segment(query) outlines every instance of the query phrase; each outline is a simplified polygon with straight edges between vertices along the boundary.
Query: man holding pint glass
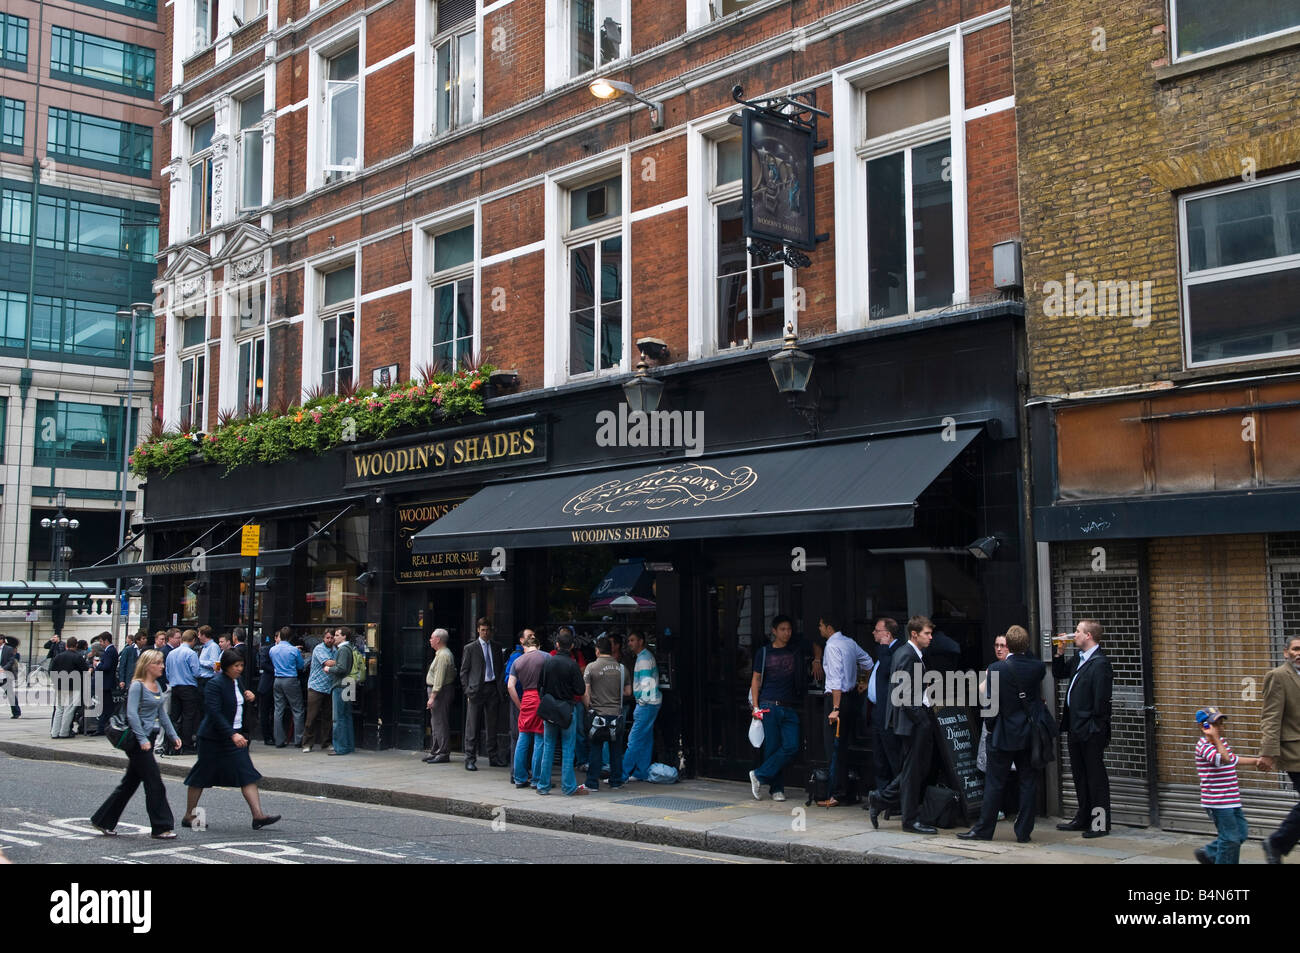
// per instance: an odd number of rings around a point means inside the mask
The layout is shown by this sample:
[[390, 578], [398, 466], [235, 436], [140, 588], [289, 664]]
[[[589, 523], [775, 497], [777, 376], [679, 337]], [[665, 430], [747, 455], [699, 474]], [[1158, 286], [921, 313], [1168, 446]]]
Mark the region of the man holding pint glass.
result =
[[[1110, 740], [1110, 731], [1113, 673], [1111, 664], [1099, 645], [1103, 632], [1102, 624], [1094, 620], [1085, 619], [1079, 622], [1072, 637], [1063, 635], [1054, 636], [1053, 677], [1068, 680], [1065, 703], [1060, 722], [1062, 732], [1067, 733], [1068, 750], [1078, 803], [1076, 814], [1070, 821], [1057, 825], [1058, 830], [1082, 832], [1084, 838], [1105, 837], [1111, 830], [1109, 781], [1104, 762], [1104, 751]], [[1065, 643], [1072, 640], [1077, 653], [1067, 662], [1064, 656]]]

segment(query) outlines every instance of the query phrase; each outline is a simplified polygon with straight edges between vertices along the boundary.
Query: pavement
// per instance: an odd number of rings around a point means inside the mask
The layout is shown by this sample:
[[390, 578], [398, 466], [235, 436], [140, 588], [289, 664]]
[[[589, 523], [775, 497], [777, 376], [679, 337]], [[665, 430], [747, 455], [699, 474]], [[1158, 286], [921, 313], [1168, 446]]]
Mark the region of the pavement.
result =
[[[1031, 844], [1017, 844], [1009, 822], [1000, 823], [993, 842], [967, 842], [956, 839], [959, 828], [932, 836], [903, 834], [896, 818], [873, 830], [866, 813], [856, 806], [827, 809], [804, 805], [802, 789], [789, 788], [787, 802], [755, 801], [747, 783], [690, 779], [673, 785], [638, 783], [581, 797], [563, 797], [557, 783], [548, 798], [512, 785], [507, 768], [490, 768], [482, 757], [476, 773], [465, 772], [460, 754], [453, 754], [451, 764], [427, 765], [421, 761], [426, 752], [390, 749], [333, 757], [319, 750], [305, 754], [295, 746], [280, 749], [253, 741], [252, 759], [264, 777], [259, 786], [264, 793], [277, 791], [497, 821], [508, 824], [781, 861], [808, 863], [879, 863], [1164, 864], [1194, 863], [1193, 850], [1206, 842], [1207, 836], [1118, 827], [1105, 839], [1088, 840], [1053, 829], [1060, 818], [1039, 817]], [[54, 740], [49, 737], [50, 707], [25, 705], [22, 719], [0, 718], [0, 750], [17, 758], [113, 766], [125, 763], [125, 756], [99, 737]], [[163, 776], [183, 777], [193, 763], [192, 755], [161, 758]], [[1242, 863], [1264, 862], [1258, 841], [1243, 846]]]

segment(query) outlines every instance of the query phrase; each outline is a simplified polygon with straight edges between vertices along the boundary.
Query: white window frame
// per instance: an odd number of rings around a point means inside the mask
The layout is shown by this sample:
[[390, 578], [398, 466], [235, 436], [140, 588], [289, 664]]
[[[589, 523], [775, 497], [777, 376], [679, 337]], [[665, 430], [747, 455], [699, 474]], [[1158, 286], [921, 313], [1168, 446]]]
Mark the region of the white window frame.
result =
[[[413, 252], [419, 258], [422, 279], [413, 293], [421, 295], [423, 319], [418, 313], [412, 312], [411, 345], [409, 360], [410, 376], [415, 377], [421, 368], [433, 362], [435, 299], [435, 289], [453, 280], [468, 280], [472, 282], [473, 300], [471, 338], [469, 358], [481, 351], [482, 296], [481, 291], [482, 252], [481, 245], [481, 206], [475, 201], [444, 212], [432, 219], [421, 220], [413, 229]], [[468, 226], [473, 227], [474, 253], [469, 263], [439, 272], [434, 271], [435, 237]]]
[[1300, 24], [1265, 34], [1261, 34], [1240, 41], [1211, 48], [1195, 53], [1184, 55], [1179, 55], [1177, 0], [1169, 0], [1168, 6], [1169, 24], [1169, 34], [1171, 62], [1182, 63], [1271, 40], [1275, 38], [1300, 33]]
[[[309, 80], [309, 113], [307, 153], [307, 189], [313, 189], [355, 175], [365, 167], [365, 149], [366, 27], [362, 19], [358, 22], [349, 22], [312, 49]], [[329, 61], [355, 47], [357, 51], [357, 163], [355, 167], [331, 167], [327, 160], [330, 136], [329, 121]], [[336, 178], [330, 178], [330, 172], [340, 172]]]
[[[229, 317], [222, 322], [222, 353], [232, 354], [232, 360], [222, 362], [220, 390], [222, 395], [234, 394], [233, 406], [221, 409], [239, 412], [241, 402], [247, 394], [242, 396], [239, 381], [239, 358], [242, 347], [251, 346], [255, 354], [257, 342], [261, 344], [263, 357], [261, 375], [265, 384], [268, 366], [269, 342], [268, 328], [269, 320], [269, 281], [262, 276], [248, 283], [227, 289], [223, 313]], [[245, 300], [255, 292], [259, 297], [261, 308], [261, 321], [246, 328], [242, 326], [242, 311]], [[263, 386], [261, 398], [255, 407], [249, 402], [249, 410], [262, 411], [267, 405], [269, 388]]]
[[[687, 30], [694, 30], [722, 19], [745, 14], [758, 7], [776, 5], [772, 0], [742, 0], [744, 6], [737, 10], [722, 14], [722, 0], [687, 0]], [[781, 3], [785, 0], [775, 0], [776, 3]]]
[[[582, 77], [592, 77], [613, 70], [631, 55], [631, 0], [612, 0], [618, 4], [621, 16], [622, 33], [618, 55], [608, 63], [602, 64], [597, 60], [591, 69], [576, 73], [572, 65], [573, 52], [571, 39], [572, 9], [573, 0], [546, 0], [545, 43], [545, 63], [546, 89], [551, 89]], [[598, 24], [593, 35], [593, 41], [598, 43]]]
[[[423, 4], [427, 21], [425, 31], [429, 38], [425, 75], [417, 75], [416, 82], [427, 84], [428, 108], [419, 114], [426, 117], [428, 129], [424, 131], [423, 138], [427, 139], [452, 133], [479, 121], [482, 116], [481, 96], [483, 85], [483, 0], [477, 0], [474, 16], [438, 34], [436, 16], [437, 0], [426, 0]], [[438, 127], [441, 117], [438, 110], [439, 47], [448, 43], [455, 66], [453, 74], [457, 79], [455, 85], [459, 86], [466, 78], [460, 64], [459, 38], [471, 33], [474, 37], [475, 54], [472, 75], [468, 78], [473, 84], [473, 105], [469, 116], [463, 115], [457, 95], [451, 96], [451, 113], [445, 130], [439, 132]]]
[[[964, 68], [961, 30], [959, 26], [893, 48], [832, 72], [832, 114], [840, 118], [834, 142], [835, 219], [837, 330], [844, 331], [880, 324], [914, 320], [916, 313], [871, 320], [865, 260], [867, 211], [866, 160], [892, 152], [896, 143], [916, 146], [948, 137], [951, 151], [954, 305], [969, 301], [968, 194], [965, 136]], [[944, 66], [948, 69], [949, 109], [945, 130], [939, 119], [875, 141], [864, 150], [866, 92]], [[908, 287], [909, 302], [915, 289]], [[913, 134], [923, 136], [911, 142]]]
[[[185, 406], [201, 405], [200, 413], [196, 416], [191, 409], [190, 430], [196, 432], [206, 430], [208, 403], [207, 383], [210, 370], [210, 358], [208, 339], [211, 319], [208, 296], [204, 295], [196, 297], [178, 307], [173, 316], [173, 352], [175, 356], [176, 401], [174, 419], [178, 427], [182, 426]], [[184, 345], [184, 327], [186, 320], [198, 316], [192, 313], [196, 308], [202, 310], [203, 324], [202, 340], [197, 344], [188, 346]], [[185, 363], [202, 361], [202, 367], [195, 364], [198, 374], [191, 372], [191, 387], [188, 394], [183, 391], [182, 384]]]
[[[545, 271], [548, 286], [544, 306], [546, 328], [544, 350], [544, 375], [547, 387], [573, 380], [590, 380], [629, 372], [630, 366], [632, 297], [631, 242], [630, 151], [624, 149], [613, 155], [606, 154], [547, 178], [545, 192], [545, 218], [547, 225], [544, 246]], [[615, 235], [622, 237], [621, 273], [623, 284], [621, 292], [622, 351], [618, 364], [609, 368], [570, 374], [569, 277], [569, 251], [571, 247]], [[568, 228], [570, 192], [616, 176], [621, 178], [621, 210], [617, 225], [601, 223], [570, 232]], [[597, 343], [593, 349], [599, 364], [599, 347]]]
[[[688, 206], [688, 356], [693, 359], [732, 350], [730, 343], [718, 341], [717, 272], [717, 254], [718, 206], [741, 196], [740, 182], [720, 187], [714, 187], [717, 157], [716, 143], [739, 137], [740, 130], [728, 122], [729, 110], [690, 123], [687, 146]], [[794, 292], [798, 271], [782, 264], [783, 278], [787, 292], [784, 296], [782, 326], [792, 324], [798, 332], [797, 296]], [[763, 347], [782, 343], [779, 337], [773, 340], [750, 342], [750, 346]], [[752, 275], [755, 265], [751, 259], [748, 270]], [[744, 347], [743, 342], [737, 342], [737, 349]]]
[[[265, 136], [261, 117], [251, 126], [242, 129], [242, 108], [244, 103], [260, 93], [263, 98], [263, 117], [267, 109], [265, 87], [253, 87], [239, 92], [236, 98], [232, 98], [230, 115], [235, 133], [235, 150], [237, 175], [232, 177], [235, 181], [234, 206], [240, 214], [259, 210], [267, 204], [266, 155], [267, 140]], [[247, 171], [246, 152], [247, 142], [254, 137], [261, 141], [262, 153], [257, 173], [261, 183], [257, 205], [246, 205], [244, 201], [245, 191], [245, 176]]]
[[232, 9], [232, 16], [236, 30], [252, 22], [266, 14], [268, 10], [268, 0], [236, 0], [235, 5], [238, 9]]
[[[190, 14], [190, 30], [189, 41], [185, 47], [186, 51], [185, 59], [195, 56], [207, 50], [216, 43], [220, 29], [220, 0], [188, 0], [187, 4]], [[200, 6], [206, 9], [205, 15], [200, 18]]]
[[[213, 144], [222, 132], [216, 127], [217, 118], [214, 113], [203, 117], [188, 120], [184, 127], [186, 157], [186, 190], [187, 204], [186, 229], [187, 237], [193, 239], [211, 231], [217, 212], [211, 178], [215, 170], [215, 151]], [[196, 175], [207, 177], [207, 187], [202, 191], [207, 208], [197, 229], [195, 226], [194, 191]], [[208, 145], [202, 149], [195, 151], [193, 147], [196, 128], [209, 121], [213, 122], [213, 135]]]
[[322, 362], [323, 318], [349, 309], [341, 304], [332, 305], [326, 310], [323, 301], [325, 275], [350, 265], [354, 268], [355, 284], [351, 307], [354, 315], [353, 326], [353, 381], [358, 384], [360, 377], [362, 296], [360, 290], [362, 271], [362, 258], [360, 248], [355, 246], [309, 262], [304, 269], [304, 306], [301, 386], [303, 395], [322, 384], [323, 370]]
[[[1178, 203], [1180, 279], [1180, 323], [1184, 340], [1184, 359], [1186, 368], [1196, 368], [1289, 357], [1300, 354], [1300, 348], [1227, 357], [1204, 361], [1192, 361], [1192, 337], [1190, 325], [1189, 286], [1200, 284], [1212, 284], [1227, 280], [1279, 271], [1296, 271], [1296, 279], [1300, 282], [1300, 250], [1292, 254], [1230, 265], [1212, 267], [1193, 273], [1191, 269], [1187, 207], [1190, 202], [1225, 193], [1263, 187], [1282, 182], [1300, 179], [1300, 170], [1260, 178], [1248, 183], [1238, 182], [1220, 187], [1196, 191], [1179, 196]], [[1274, 230], [1282, 227], [1275, 217]]]

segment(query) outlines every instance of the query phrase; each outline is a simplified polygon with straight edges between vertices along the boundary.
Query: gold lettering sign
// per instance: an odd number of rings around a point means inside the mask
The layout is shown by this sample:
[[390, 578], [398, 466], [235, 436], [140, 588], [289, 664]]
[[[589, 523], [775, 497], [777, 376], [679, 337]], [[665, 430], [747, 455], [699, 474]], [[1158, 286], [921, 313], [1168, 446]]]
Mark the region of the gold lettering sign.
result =
[[152, 564], [145, 566], [147, 575], [164, 574], [172, 574], [183, 573], [192, 571], [192, 565], [190, 560], [176, 560], [165, 562]]
[[460, 505], [467, 497], [416, 502], [397, 506], [398, 530], [398, 543], [394, 568], [395, 580], [399, 583], [423, 583], [477, 579], [482, 569], [481, 555], [478, 551], [417, 554], [412, 553], [412, 541], [415, 534]]
[[740, 466], [726, 473], [714, 467], [688, 463], [683, 463], [661, 468], [627, 480], [612, 480], [589, 489], [573, 497], [563, 505], [563, 512], [574, 516], [592, 513], [618, 514], [639, 508], [647, 510], [661, 510], [687, 506], [696, 508], [708, 503], [718, 502], [743, 493], [756, 484], [758, 474], [749, 466]]
[[649, 525], [630, 525], [578, 530], [571, 531], [572, 542], [584, 544], [639, 541], [666, 540], [670, 538], [671, 527], [666, 524], [651, 524]]
[[393, 450], [354, 451], [351, 460], [350, 480], [360, 482], [386, 479], [411, 474], [471, 466], [489, 465], [537, 456], [541, 443], [536, 424], [517, 428], [445, 440], [433, 441]]

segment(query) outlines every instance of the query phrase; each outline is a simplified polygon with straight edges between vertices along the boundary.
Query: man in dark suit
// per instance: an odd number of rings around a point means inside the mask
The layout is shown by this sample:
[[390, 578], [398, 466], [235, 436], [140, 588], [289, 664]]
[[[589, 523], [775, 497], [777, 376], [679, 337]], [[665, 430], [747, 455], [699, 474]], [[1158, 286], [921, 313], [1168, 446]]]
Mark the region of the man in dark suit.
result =
[[873, 826], [877, 826], [879, 812], [897, 802], [901, 808], [903, 832], [936, 835], [937, 828], [920, 822], [919, 812], [925, 784], [930, 774], [937, 726], [932, 701], [922, 692], [925, 669], [924, 653], [933, 638], [934, 624], [925, 616], [913, 616], [907, 623], [908, 641], [894, 651], [889, 685], [890, 705], [886, 725], [899, 737], [902, 754], [899, 774], [885, 790], [870, 792], [868, 803]]
[[463, 650], [460, 671], [460, 680], [466, 697], [467, 709], [464, 738], [465, 768], [471, 771], [477, 770], [476, 762], [479, 746], [479, 735], [485, 723], [488, 737], [487, 748], [490, 766], [506, 767], [506, 760], [499, 753], [497, 736], [498, 714], [505, 664], [502, 650], [491, 641], [491, 623], [484, 617], [477, 621], [478, 638]]
[[[876, 790], [884, 790], [898, 775], [902, 760], [900, 743], [897, 737], [887, 726], [890, 704], [889, 680], [894, 652], [905, 644], [899, 637], [900, 629], [896, 619], [883, 617], [876, 621], [873, 636], [878, 647], [875, 666], [868, 687], [868, 699], [870, 703], [873, 750], [873, 764]], [[863, 810], [871, 808], [869, 802], [863, 805]]]
[[1020, 789], [1020, 807], [1015, 824], [1016, 839], [1022, 843], [1029, 842], [1035, 821], [1037, 773], [1030, 762], [1032, 717], [1035, 707], [1041, 703], [1041, 682], [1046, 670], [1045, 664], [1029, 655], [1030, 639], [1028, 632], [1020, 626], [1012, 626], [1005, 635], [1008, 654], [1006, 659], [993, 663], [988, 669], [989, 697], [997, 699], [997, 706], [990, 715], [991, 731], [987, 743], [987, 766], [981, 816], [973, 829], [957, 835], [961, 839], [992, 840], [1004, 792], [1014, 763]]
[[111, 632], [104, 631], [97, 638], [103, 648], [95, 667], [96, 676], [92, 684], [99, 707], [99, 714], [97, 722], [98, 733], [102, 735], [107, 731], [108, 722], [115, 710], [115, 705], [113, 695], [115, 690], [118, 660], [118, 649], [113, 645]]
[[1079, 809], [1070, 821], [1056, 825], [1059, 830], [1083, 832], [1083, 838], [1105, 837], [1111, 830], [1111, 807], [1108, 777], [1104, 763], [1104, 751], [1110, 739], [1113, 672], [1110, 662], [1099, 646], [1104, 630], [1099, 622], [1087, 619], [1078, 623], [1073, 637], [1077, 654], [1067, 662], [1063, 656], [1063, 642], [1056, 643], [1052, 666], [1055, 679], [1068, 679], [1065, 704], [1060, 723], [1061, 731], [1067, 733], [1068, 749]]

